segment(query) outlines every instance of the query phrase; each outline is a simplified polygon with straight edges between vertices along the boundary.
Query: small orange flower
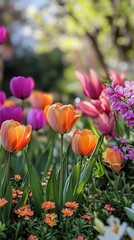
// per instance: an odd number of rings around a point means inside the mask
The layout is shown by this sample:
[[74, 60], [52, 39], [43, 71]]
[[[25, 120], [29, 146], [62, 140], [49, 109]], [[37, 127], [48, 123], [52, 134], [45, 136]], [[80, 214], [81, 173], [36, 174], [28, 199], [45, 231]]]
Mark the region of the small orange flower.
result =
[[93, 152], [94, 149], [98, 140], [97, 136], [92, 133], [93, 132], [87, 129], [83, 129], [82, 131], [78, 130], [75, 131], [72, 138], [71, 143], [72, 150], [78, 155], [84, 155], [84, 156], [88, 155], [92, 152]]
[[10, 100], [5, 100], [4, 104], [1, 106], [5, 107], [9, 107], [10, 106], [15, 107], [16, 105], [14, 101]]
[[12, 202], [12, 204], [16, 205], [17, 204], [17, 200], [13, 199]]
[[44, 222], [51, 227], [55, 226], [56, 225], [57, 225], [56, 221], [57, 215], [58, 214], [52, 213], [48, 214], [45, 214], [45, 218]]
[[29, 216], [30, 217], [34, 215], [34, 210], [33, 212], [30, 208], [30, 205], [26, 205], [19, 208], [20, 209], [15, 209], [15, 213], [18, 214], [19, 219], [20, 217], [24, 217], [25, 220], [29, 220]]
[[69, 208], [65, 208], [60, 211], [63, 213], [63, 217], [69, 217], [73, 215], [74, 210], [73, 210]]
[[117, 171], [117, 172], [121, 170], [123, 162], [123, 160], [119, 152], [115, 152], [113, 148], [107, 148], [105, 152], [102, 153], [103, 158], [105, 163], [109, 164], [107, 165], [111, 167], [112, 167], [115, 171]]
[[67, 133], [71, 131], [72, 128], [75, 123], [80, 117], [81, 115], [76, 113], [76, 112], [73, 105], [69, 104], [70, 105], [64, 105], [60, 103], [54, 103], [56, 104], [49, 105], [44, 109], [44, 113], [47, 120], [50, 126], [56, 131], [61, 134]]
[[2, 145], [6, 151], [11, 152], [17, 152], [24, 148], [29, 142], [31, 137], [32, 128], [31, 125], [27, 125], [27, 126], [22, 125], [18, 122], [13, 120], [6, 120], [8, 121], [4, 121], [1, 127], [1, 141]]
[[42, 208], [47, 210], [52, 209], [56, 208], [55, 207], [55, 203], [50, 201], [47, 201], [42, 203]]
[[14, 174], [14, 180], [18, 181], [21, 180], [21, 175], [16, 174], [15, 176]]
[[28, 238], [28, 240], [38, 240], [38, 238], [36, 236], [32, 235], [31, 234]]
[[75, 202], [67, 202], [66, 201], [65, 206], [73, 210], [76, 210], [78, 208], [79, 204], [74, 201]]
[[83, 214], [85, 215], [80, 216], [88, 222], [92, 221], [91, 220], [91, 216], [87, 214]]
[[1, 208], [8, 202], [5, 198], [1, 198], [0, 201], [0, 208]]
[[53, 95], [49, 93], [45, 93], [40, 91], [35, 90], [37, 91], [33, 91], [29, 99], [30, 103], [33, 108], [42, 109], [42, 110], [48, 105], [52, 104], [53, 102]]
[[16, 197], [20, 198], [22, 195], [23, 193], [24, 192], [19, 189], [14, 189], [13, 187], [12, 192], [13, 199], [14, 198], [18, 198]]

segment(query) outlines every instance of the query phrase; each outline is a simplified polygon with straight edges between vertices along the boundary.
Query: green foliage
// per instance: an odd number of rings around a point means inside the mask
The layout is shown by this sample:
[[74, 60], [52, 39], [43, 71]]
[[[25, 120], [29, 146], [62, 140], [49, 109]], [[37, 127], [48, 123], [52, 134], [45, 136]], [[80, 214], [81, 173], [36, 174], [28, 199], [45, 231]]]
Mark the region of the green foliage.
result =
[[29, 178], [30, 188], [33, 195], [33, 198], [35, 206], [36, 211], [38, 216], [41, 216], [42, 211], [41, 207], [41, 203], [42, 204], [44, 200], [44, 196], [43, 187], [42, 187], [40, 179], [38, 174], [36, 170], [32, 164], [27, 157], [26, 155], [27, 166], [29, 175]]

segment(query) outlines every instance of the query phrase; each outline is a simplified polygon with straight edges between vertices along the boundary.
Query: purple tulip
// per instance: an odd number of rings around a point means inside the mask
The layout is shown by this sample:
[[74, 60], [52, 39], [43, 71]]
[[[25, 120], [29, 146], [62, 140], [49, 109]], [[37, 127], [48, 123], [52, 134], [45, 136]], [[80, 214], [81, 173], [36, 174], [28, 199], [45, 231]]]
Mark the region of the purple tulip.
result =
[[27, 124], [30, 124], [31, 125], [33, 130], [38, 130], [42, 128], [43, 128], [43, 127], [46, 123], [46, 119], [44, 115], [44, 111], [39, 109], [32, 109], [28, 112], [27, 117]]
[[85, 74], [81, 74], [80, 72], [76, 71], [76, 76], [77, 78], [80, 82], [83, 88], [83, 92], [84, 90], [85, 95], [91, 99], [96, 99], [94, 100], [98, 99], [103, 89], [103, 85], [102, 84], [99, 80], [94, 70], [90, 70], [90, 71], [89, 75]]
[[4, 105], [2, 104], [4, 103], [6, 99], [6, 95], [4, 91], [0, 91], [0, 105]]
[[13, 107], [9, 106], [11, 107], [1, 107], [0, 110], [0, 128], [1, 126], [1, 125], [4, 121], [12, 119], [16, 121], [21, 122], [22, 120], [23, 115], [23, 111], [21, 107]]
[[6, 37], [7, 32], [5, 27], [4, 26], [0, 26], [0, 45], [3, 43]]
[[21, 99], [25, 99], [29, 97], [34, 87], [34, 81], [31, 77], [27, 77], [19, 76], [17, 77], [13, 77], [10, 82], [10, 88], [11, 92], [13, 95], [14, 96], [17, 98]]

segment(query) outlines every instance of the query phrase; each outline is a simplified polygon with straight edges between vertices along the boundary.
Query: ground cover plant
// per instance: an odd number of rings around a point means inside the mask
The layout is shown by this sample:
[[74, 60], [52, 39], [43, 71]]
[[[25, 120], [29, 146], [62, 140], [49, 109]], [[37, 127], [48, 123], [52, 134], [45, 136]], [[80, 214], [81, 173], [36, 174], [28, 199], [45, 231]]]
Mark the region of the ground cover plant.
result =
[[[133, 131], [134, 123], [134, 81], [130, 81], [126, 80], [125, 74], [119, 73], [112, 70], [107, 77], [98, 77], [94, 70], [90, 70], [89, 74], [78, 72], [75, 73], [76, 77], [81, 84], [85, 95], [85, 99], [74, 104], [70, 103], [65, 104], [54, 101], [54, 95], [34, 89], [34, 80], [30, 77], [18, 76], [11, 79], [9, 87], [13, 98], [7, 99], [5, 91], [0, 91], [0, 133], [1, 137], [0, 154], [0, 239], [26, 239], [30, 240], [44, 239], [87, 240], [94, 239], [107, 240], [134, 239], [134, 186], [133, 182], [134, 178], [134, 135]], [[5, 27], [0, 27], [0, 45], [4, 40], [6, 32]], [[20, 105], [17, 107], [17, 99], [20, 99]]]

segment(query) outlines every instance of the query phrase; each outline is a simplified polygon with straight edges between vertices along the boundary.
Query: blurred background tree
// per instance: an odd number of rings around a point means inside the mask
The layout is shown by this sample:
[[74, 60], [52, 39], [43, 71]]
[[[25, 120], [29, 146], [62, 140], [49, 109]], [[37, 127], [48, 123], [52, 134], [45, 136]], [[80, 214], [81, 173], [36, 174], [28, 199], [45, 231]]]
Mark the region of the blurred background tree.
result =
[[17, 0], [1, 0], [0, 5], [0, 22], [8, 27], [8, 36], [2, 50], [3, 52], [5, 67], [3, 82], [3, 89], [7, 87], [12, 76], [16, 75], [31, 75], [35, 80], [36, 84], [36, 88], [40, 88], [44, 91], [57, 90], [62, 93], [77, 94], [81, 88], [77, 83], [74, 72], [75, 70], [86, 71], [90, 68], [93, 68], [102, 74], [107, 73], [110, 67], [119, 71], [127, 71], [127, 75], [132, 78], [133, 70], [134, 46], [134, 17], [133, 13], [134, 9], [134, 2], [131, 0], [52, 0]]

